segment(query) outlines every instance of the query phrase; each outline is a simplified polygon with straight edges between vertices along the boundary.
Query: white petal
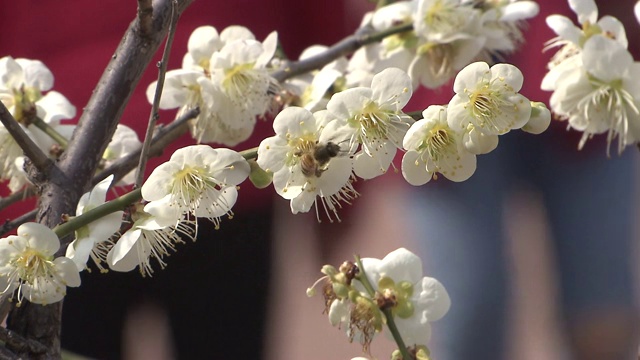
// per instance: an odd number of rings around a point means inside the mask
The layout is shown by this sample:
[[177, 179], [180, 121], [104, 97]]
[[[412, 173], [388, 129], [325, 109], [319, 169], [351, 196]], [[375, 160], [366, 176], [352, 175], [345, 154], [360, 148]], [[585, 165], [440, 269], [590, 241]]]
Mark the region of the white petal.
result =
[[423, 185], [430, 181], [433, 175], [426, 170], [426, 164], [422, 161], [419, 160], [419, 153], [415, 151], [407, 151], [404, 155], [402, 161], [402, 172], [403, 176], [411, 185], [418, 186]]
[[569, 4], [571, 8], [578, 17], [579, 23], [583, 24], [588, 21], [592, 24], [596, 24], [598, 17], [598, 10], [596, 5], [593, 0], [568, 0]]
[[377, 100], [378, 104], [381, 104], [393, 99], [396, 104], [396, 110], [400, 110], [404, 107], [411, 97], [412, 93], [412, 83], [408, 74], [404, 71], [397, 68], [387, 68], [373, 77], [371, 86], [372, 92], [372, 99]]
[[37, 101], [37, 106], [42, 107], [45, 111], [45, 115], [43, 119], [50, 125], [55, 125], [61, 119], [70, 119], [76, 116], [76, 108], [70, 103], [68, 99], [58, 92], [54, 91], [50, 91]]
[[46, 226], [38, 223], [30, 222], [19, 226], [17, 230], [17, 235], [27, 240], [28, 246], [37, 249], [46, 255], [52, 255], [56, 253], [60, 246], [60, 242], [56, 234]]
[[188, 52], [196, 62], [198, 62], [204, 59], [208, 60], [214, 52], [221, 48], [222, 44], [217, 31], [213, 26], [202, 26], [197, 28], [196, 28], [190, 36], [188, 42]]
[[262, 68], [266, 67], [273, 57], [276, 51], [278, 43], [278, 39], [277, 32], [273, 30], [262, 43], [263, 51], [257, 59], [255, 65], [256, 68]]
[[234, 25], [226, 28], [221, 32], [220, 37], [225, 44], [233, 41], [240, 40], [256, 40], [253, 34], [250, 30], [245, 27], [241, 26]]
[[429, 277], [424, 277], [421, 282], [418, 293], [413, 295], [417, 295], [417, 301], [424, 310], [426, 314], [428, 321], [436, 321], [442, 318], [449, 310], [451, 303], [448, 293], [442, 284], [436, 279]]
[[74, 263], [69, 259], [65, 257], [59, 257], [54, 260], [55, 266], [57, 270], [59, 276], [61, 276], [67, 286], [72, 287], [78, 287], [81, 283], [81, 279], [76, 267]]
[[306, 109], [297, 107], [290, 107], [284, 109], [278, 114], [274, 120], [273, 126], [275, 133], [281, 136], [288, 137], [287, 135], [298, 137], [305, 134], [315, 133], [316, 129], [317, 129], [315, 119], [312, 113]]
[[574, 25], [572, 21], [565, 16], [557, 15], [551, 15], [546, 18], [546, 22], [549, 27], [561, 38], [569, 41], [577, 45], [582, 35], [582, 31]]
[[423, 275], [422, 261], [417, 255], [404, 248], [399, 248], [386, 255], [382, 260], [379, 266], [379, 271], [382, 276], [388, 276], [396, 282], [403, 281], [407, 281], [414, 284], [422, 279]]
[[502, 64], [496, 64], [491, 67], [491, 80], [498, 79], [498, 78], [503, 79], [504, 83], [512, 87], [514, 92], [518, 92], [522, 87], [524, 79], [522, 73], [516, 66], [509, 64]]
[[372, 98], [372, 91], [370, 88], [358, 87], [354, 88], [348, 89], [333, 95], [327, 104], [327, 110], [339, 119], [347, 120], [362, 109]]
[[70, 243], [67, 248], [65, 256], [73, 261], [73, 262], [77, 268], [77, 271], [83, 271], [85, 268], [89, 258], [91, 252], [95, 244], [90, 237], [85, 237], [83, 238], [77, 239]]
[[143, 199], [150, 201], [159, 200], [165, 197], [169, 192], [174, 180], [174, 174], [182, 169], [179, 165], [173, 162], [166, 162], [156, 167], [142, 186], [141, 190]]
[[488, 80], [490, 77], [491, 72], [488, 64], [484, 62], [477, 62], [470, 64], [461, 70], [460, 70], [455, 79], [453, 88], [456, 94], [463, 94], [465, 89], [475, 89], [480, 79], [485, 78]]
[[539, 12], [539, 7], [537, 3], [533, 1], [517, 1], [507, 5], [503, 8], [503, 12], [500, 18], [500, 21], [507, 22], [515, 21], [519, 20], [528, 19], [536, 16]]
[[354, 156], [354, 171], [356, 175], [364, 179], [371, 179], [376, 177], [385, 173], [390, 165], [396, 153], [396, 149], [394, 145], [390, 143], [385, 143], [382, 148], [375, 147], [376, 151], [373, 156], [369, 156], [366, 152], [362, 151]]
[[29, 87], [33, 87], [38, 89], [41, 91], [46, 91], [51, 89], [53, 85], [54, 79], [53, 75], [49, 69], [39, 60], [32, 60], [19, 58], [15, 61], [22, 67], [24, 74], [24, 84]]

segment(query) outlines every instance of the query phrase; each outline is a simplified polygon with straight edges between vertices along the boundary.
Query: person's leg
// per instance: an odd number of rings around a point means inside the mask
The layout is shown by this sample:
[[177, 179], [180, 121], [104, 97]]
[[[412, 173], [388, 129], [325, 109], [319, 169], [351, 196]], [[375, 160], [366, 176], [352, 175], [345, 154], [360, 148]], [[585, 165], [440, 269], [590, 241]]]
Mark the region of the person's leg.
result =
[[575, 359], [622, 360], [637, 359], [638, 339], [638, 313], [635, 303], [632, 270], [633, 245], [634, 241], [633, 226], [637, 219], [635, 185], [638, 180], [634, 176], [634, 160], [637, 150], [629, 147], [622, 156], [606, 157], [604, 149], [601, 145], [587, 154], [561, 154], [546, 152], [543, 188], [556, 250], [560, 280], [563, 316], [566, 322], [569, 346]]
[[434, 335], [432, 350], [435, 358], [452, 360], [483, 359], [499, 360], [503, 358], [507, 299], [508, 295], [501, 207], [507, 181], [502, 164], [502, 158], [509, 149], [499, 149], [495, 152], [478, 158], [478, 169], [470, 179], [461, 183], [452, 183], [445, 179], [434, 181], [412, 191], [407, 201], [409, 213], [414, 224], [415, 240], [421, 248], [420, 254], [425, 264], [427, 276], [432, 276], [441, 281], [448, 291], [452, 300], [451, 309], [444, 318], [433, 324]]

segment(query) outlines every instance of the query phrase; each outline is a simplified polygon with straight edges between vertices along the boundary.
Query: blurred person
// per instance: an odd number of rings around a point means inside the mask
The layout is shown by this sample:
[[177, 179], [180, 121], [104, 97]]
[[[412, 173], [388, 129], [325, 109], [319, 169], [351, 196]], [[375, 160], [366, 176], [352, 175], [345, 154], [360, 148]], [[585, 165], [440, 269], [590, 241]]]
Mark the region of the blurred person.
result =
[[[576, 149], [581, 134], [566, 131], [566, 123], [554, 121], [548, 131], [536, 137], [518, 130], [501, 137], [499, 147], [489, 154], [479, 156], [477, 170], [469, 180], [459, 183], [440, 180], [412, 190], [406, 197], [408, 204], [407, 215], [414, 225], [414, 241], [422, 247], [422, 255], [429, 273], [446, 285], [452, 300], [452, 310], [434, 328], [434, 353], [443, 360], [505, 360], [505, 333], [510, 273], [504, 249], [506, 241], [504, 202], [520, 189], [532, 189], [539, 192], [544, 202], [553, 243], [552, 250], [558, 272], [561, 318], [571, 359], [626, 360], [638, 358], [638, 317], [632, 272], [634, 248], [637, 239], [633, 232], [638, 204], [634, 203], [637, 181], [634, 165], [638, 150], [635, 146], [628, 147], [622, 155], [606, 155], [605, 135], [589, 140], [581, 152]], [[549, 94], [539, 89], [551, 51], [542, 55], [542, 45], [555, 36], [544, 23], [547, 15], [559, 13], [575, 18], [565, 1], [539, 1], [541, 12], [524, 32], [526, 42], [515, 58], [506, 59], [521, 68], [525, 78], [522, 93], [530, 99], [548, 102]], [[613, 15], [625, 23], [631, 52], [638, 56], [638, 25], [632, 15], [633, 1], [608, 2], [598, 1], [600, 16]]]

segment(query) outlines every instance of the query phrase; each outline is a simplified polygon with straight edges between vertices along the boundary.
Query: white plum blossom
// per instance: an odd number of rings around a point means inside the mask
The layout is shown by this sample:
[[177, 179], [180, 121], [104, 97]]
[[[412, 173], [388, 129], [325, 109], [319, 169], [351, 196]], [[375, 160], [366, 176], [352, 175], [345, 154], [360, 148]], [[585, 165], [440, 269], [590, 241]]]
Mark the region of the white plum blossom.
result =
[[[59, 120], [73, 118], [76, 112], [75, 107], [60, 93], [53, 91], [49, 91], [53, 85], [53, 75], [47, 67], [40, 61], [19, 58], [14, 60], [11, 56], [0, 57], [0, 99], [20, 125], [28, 136], [48, 155], [54, 148], [55, 142], [47, 135], [30, 122], [32, 115], [40, 118], [49, 126], [66, 138], [70, 138], [75, 125], [61, 125]], [[22, 150], [4, 127], [0, 124], [0, 179], [9, 179], [11, 192], [19, 190], [26, 182], [26, 178], [21, 166], [16, 166], [17, 159], [23, 154]], [[55, 151], [51, 156], [58, 156]]]
[[[292, 78], [285, 81], [283, 88], [287, 93], [286, 95], [293, 99], [285, 99], [285, 105], [291, 105], [303, 107], [313, 112], [325, 109], [330, 95], [329, 91], [343, 75], [347, 67], [347, 58], [341, 57], [324, 66], [319, 70], [306, 73]], [[313, 45], [302, 52], [298, 60], [305, 60], [311, 57], [319, 54], [327, 50], [327, 46]]]
[[457, 74], [454, 84], [454, 90], [456, 94], [449, 103], [448, 110], [448, 122], [450, 127], [457, 131], [462, 131], [467, 129], [468, 124], [472, 124], [477, 130], [487, 135], [502, 135], [513, 129], [518, 129], [524, 126], [530, 118], [531, 110], [531, 105], [529, 100], [519, 93], [523, 83], [523, 76], [519, 69], [509, 64], [497, 64], [490, 68], [488, 64], [483, 62], [477, 62], [467, 66]]
[[[349, 61], [348, 72], [346, 76], [347, 86], [351, 87], [358, 86], [370, 86], [373, 76], [387, 68], [394, 67], [407, 70], [414, 58], [417, 42], [417, 37], [413, 31], [407, 31], [386, 37], [379, 42], [362, 47], [355, 52]], [[377, 31], [383, 31], [395, 26], [413, 23], [416, 3], [412, 1], [399, 1], [377, 9], [371, 18], [370, 25]]]
[[[115, 211], [92, 222], [80, 228], [75, 231], [75, 239], [68, 246], [66, 252], [66, 257], [72, 259], [80, 272], [85, 269], [90, 256], [92, 257], [95, 262], [99, 267], [100, 258], [94, 249], [99, 243], [106, 241], [119, 230], [122, 222], [123, 211]], [[75, 216], [79, 216], [105, 203], [107, 192], [115, 176], [111, 175], [101, 181], [89, 192], [83, 194], [78, 203]]]
[[171, 156], [170, 160], [156, 167], [141, 188], [143, 198], [154, 205], [145, 211], [155, 216], [169, 217], [176, 224], [180, 222], [185, 214], [197, 217], [204, 217], [209, 219], [218, 227], [222, 216], [226, 214], [232, 215], [231, 209], [237, 200], [237, 190], [236, 186], [246, 179], [250, 170], [249, 164], [241, 155], [234, 151], [227, 149], [214, 149], [205, 145], [195, 145], [179, 149]]
[[609, 16], [605, 16], [598, 20], [598, 10], [594, 0], [570, 0], [569, 5], [577, 16], [581, 27], [576, 27], [571, 20], [564, 16], [555, 14], [547, 17], [546, 23], [558, 36], [549, 41], [547, 48], [560, 47], [548, 65], [549, 71], [544, 78], [541, 86], [543, 90], [551, 91], [555, 90], [561, 79], [565, 78], [576, 72], [582, 66], [580, 54], [583, 48], [590, 38], [595, 35], [604, 36], [619, 42], [625, 48], [629, 45], [623, 24], [616, 18]]
[[412, 94], [411, 80], [405, 72], [396, 68], [389, 68], [374, 76], [370, 87], [359, 87], [348, 89], [334, 95], [327, 105], [327, 109], [333, 116], [346, 125], [345, 131], [349, 134], [349, 143], [352, 148], [360, 144], [362, 149], [354, 156], [354, 171], [356, 175], [364, 179], [370, 179], [385, 173], [390, 165], [397, 151], [401, 146], [405, 133], [414, 121], [411, 117], [402, 112], [403, 107], [407, 104]]
[[413, 80], [414, 87], [421, 84], [429, 88], [436, 88], [442, 85], [454, 76], [456, 71], [464, 67], [478, 55], [485, 44], [486, 38], [481, 32], [481, 12], [474, 7], [462, 4], [460, 0], [418, 0], [417, 14], [414, 18], [414, 27], [418, 40], [416, 55], [410, 65], [408, 72]]
[[[103, 167], [108, 167], [116, 161], [141, 148], [142, 144], [139, 139], [137, 134], [134, 130], [127, 126], [122, 124], [118, 124], [110, 142], [107, 146], [107, 148], [103, 154], [102, 159], [104, 162]], [[121, 186], [132, 185], [135, 181], [135, 171], [131, 171], [120, 180], [117, 185]]]
[[640, 76], [640, 63], [634, 61], [631, 55], [623, 45], [616, 41], [604, 36], [597, 35], [590, 38], [585, 44], [581, 56], [582, 66], [570, 77], [562, 79], [552, 95], [550, 101], [551, 109], [563, 119], [568, 119], [568, 126], [584, 133], [578, 147], [583, 148], [585, 143], [593, 134], [608, 133], [607, 140], [609, 145], [614, 138], [618, 137], [618, 152], [622, 152], [626, 145], [640, 140], [640, 113], [638, 109], [638, 99], [640, 99], [640, 84], [637, 80]]
[[476, 156], [465, 149], [463, 142], [464, 132], [451, 129], [447, 123], [447, 110], [445, 106], [431, 105], [423, 113], [423, 119], [414, 123], [405, 136], [403, 146], [406, 151], [402, 161], [402, 174], [410, 184], [417, 186], [429, 182], [436, 172], [441, 173], [450, 180], [457, 182], [467, 180], [476, 170]]
[[54, 258], [54, 254], [58, 251], [60, 244], [58, 237], [52, 230], [42, 224], [34, 223], [26, 223], [17, 228], [17, 234], [0, 239], [0, 282], [1, 294], [8, 295], [17, 290], [16, 296], [19, 305], [26, 298], [29, 302], [46, 305], [60, 301], [65, 295], [67, 286], [75, 287], [79, 286], [81, 281], [78, 270], [72, 260], [65, 257]]
[[[274, 31], [262, 42], [257, 41], [249, 30], [240, 26], [230, 26], [218, 35], [217, 30], [209, 25], [195, 29], [189, 40], [188, 51], [183, 60], [183, 68], [167, 72], [165, 86], [160, 105], [161, 109], [180, 108], [178, 116], [195, 107], [199, 107], [200, 115], [190, 121], [191, 135], [199, 142], [214, 142], [232, 146], [247, 139], [253, 131], [257, 116], [263, 116], [270, 108], [272, 95], [276, 93], [276, 83], [269, 73], [267, 67], [276, 50], [277, 42], [277, 35]], [[147, 99], [152, 103], [157, 83], [153, 82], [147, 90]]]
[[[150, 260], [155, 258], [162, 269], [167, 265], [162, 258], [170, 255], [170, 251], [176, 251], [175, 244], [184, 242], [181, 236], [193, 239], [193, 233], [192, 228], [185, 224], [181, 223], [174, 227], [175, 222], [170, 220], [170, 215], [156, 217], [141, 209], [141, 205], [131, 214], [134, 222], [131, 228], [122, 235], [108, 253], [106, 260], [110, 269], [120, 272], [128, 272], [138, 267], [140, 272], [144, 276], [151, 276], [154, 272]], [[155, 203], [148, 203], [144, 209], [154, 212], [162, 212], [168, 209], [161, 204]]]
[[383, 303], [390, 309], [401, 336], [407, 345], [427, 345], [431, 334], [430, 323], [439, 320], [448, 312], [451, 302], [447, 291], [439, 281], [430, 277], [423, 277], [421, 259], [410, 251], [400, 248], [386, 255], [383, 259], [363, 258], [362, 265], [367, 278], [376, 292], [378, 304]]
[[317, 212], [316, 198], [320, 199], [321, 204], [328, 217], [332, 219], [330, 212], [338, 219], [337, 208], [341, 207], [340, 201], [348, 202], [358, 195], [351, 185], [352, 165], [351, 154], [348, 147], [349, 133], [339, 128], [341, 123], [334, 119], [326, 110], [314, 113], [300, 107], [290, 107], [285, 109], [276, 116], [273, 125], [276, 135], [262, 141], [258, 149], [257, 163], [263, 169], [273, 173], [273, 184], [277, 193], [284, 198], [291, 201], [291, 209], [293, 213], [308, 212], [315, 203]]
[[534, 17], [539, 13], [539, 5], [533, 1], [529, 1], [507, 0], [508, 1], [487, 1], [481, 2], [484, 11], [481, 17], [481, 25], [480, 32], [486, 39], [481, 57], [486, 61], [492, 61], [492, 57], [502, 59], [505, 54], [511, 53], [516, 50], [518, 46], [524, 42], [524, 38], [521, 29], [524, 24], [524, 20]]
[[250, 30], [242, 26], [233, 25], [225, 28], [220, 35], [215, 28], [211, 26], [202, 26], [195, 29], [190, 36], [188, 42], [188, 50], [183, 59], [182, 68], [208, 72], [212, 55], [216, 52], [219, 51], [228, 43], [239, 40], [255, 40], [255, 37]]
[[[215, 87], [202, 71], [182, 69], [168, 71], [165, 76], [165, 81], [163, 90], [159, 105], [160, 109], [168, 109], [179, 108], [177, 117], [182, 116], [190, 110], [197, 107], [200, 111], [199, 115], [190, 121], [191, 136], [200, 142], [216, 141], [218, 136], [217, 123], [219, 119], [218, 111], [220, 104], [214, 103], [214, 97]], [[153, 102], [157, 85], [157, 82], [152, 82], [147, 89], [146, 94], [149, 103]]]

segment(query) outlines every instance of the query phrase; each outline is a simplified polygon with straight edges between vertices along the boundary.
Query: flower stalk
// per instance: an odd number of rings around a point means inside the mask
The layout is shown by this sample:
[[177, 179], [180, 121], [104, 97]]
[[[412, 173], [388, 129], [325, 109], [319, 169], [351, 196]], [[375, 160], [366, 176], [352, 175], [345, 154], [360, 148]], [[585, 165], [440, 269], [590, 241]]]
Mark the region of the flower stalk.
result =
[[66, 222], [55, 227], [53, 230], [59, 238], [61, 238], [88, 224], [109, 214], [114, 212], [123, 210], [133, 203], [141, 199], [141, 189], [137, 188], [132, 191], [95, 208], [79, 216], [73, 218]]
[[[408, 351], [406, 346], [395, 323], [391, 309], [381, 309], [386, 318], [386, 324], [394, 339], [402, 356], [403, 360], [411, 360], [413, 359]], [[359, 255], [355, 255], [355, 260], [358, 267], [359, 271], [358, 275], [356, 277], [361, 283], [365, 288], [368, 294], [373, 298], [375, 294], [375, 291], [372, 285], [369, 281], [366, 275], [361, 259]]]
[[29, 121], [34, 125], [41, 130], [46, 134], [58, 144], [62, 150], [66, 149], [68, 144], [68, 139], [67, 139], [52, 127], [37, 116], [33, 116]]

